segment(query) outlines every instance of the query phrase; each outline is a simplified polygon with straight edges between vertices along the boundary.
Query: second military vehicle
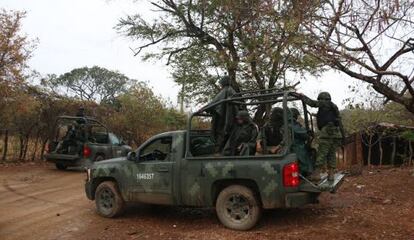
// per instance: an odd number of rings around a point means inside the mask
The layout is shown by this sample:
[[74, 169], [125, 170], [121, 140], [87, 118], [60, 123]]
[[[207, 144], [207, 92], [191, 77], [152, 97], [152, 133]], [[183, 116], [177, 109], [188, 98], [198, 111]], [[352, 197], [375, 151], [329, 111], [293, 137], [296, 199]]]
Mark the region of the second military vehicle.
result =
[[[304, 110], [304, 126], [312, 132], [311, 122], [305, 105], [294, 92], [288, 92], [268, 91], [243, 93], [210, 105], [191, 115], [188, 124], [187, 130], [162, 133], [151, 138], [134, 151], [129, 153], [127, 157], [118, 158], [97, 162], [87, 169], [87, 178], [85, 189], [88, 198], [95, 201], [98, 214], [107, 217], [114, 217], [121, 214], [126, 203], [133, 202], [191, 207], [215, 207], [217, 215], [222, 224], [230, 229], [241, 230], [247, 230], [255, 226], [259, 219], [263, 209], [286, 208], [294, 208], [303, 206], [310, 203], [317, 203], [319, 195], [324, 191], [335, 192], [342, 182], [345, 175], [337, 173], [333, 182], [328, 182], [325, 175], [320, 183], [312, 183], [301, 175], [296, 155], [290, 147], [293, 141], [288, 118], [288, 103], [292, 101], [301, 102]], [[197, 117], [206, 118], [210, 117], [208, 109], [219, 104], [237, 104], [248, 109], [250, 105], [267, 104], [281, 104], [284, 111], [284, 146], [282, 151], [276, 154], [265, 154], [261, 155], [252, 153], [242, 156], [223, 156], [215, 152], [215, 144], [210, 130], [201, 130], [193, 129], [195, 123], [202, 125], [200, 121], [192, 121]]]
[[45, 155], [46, 160], [55, 163], [57, 169], [62, 170], [66, 169], [67, 167], [88, 166], [94, 162], [117, 157], [126, 156], [131, 151], [131, 147], [125, 144], [122, 140], [112, 133], [101, 123], [93, 118], [85, 117], [61, 116], [57, 118], [55, 138], [49, 142], [47, 152]]

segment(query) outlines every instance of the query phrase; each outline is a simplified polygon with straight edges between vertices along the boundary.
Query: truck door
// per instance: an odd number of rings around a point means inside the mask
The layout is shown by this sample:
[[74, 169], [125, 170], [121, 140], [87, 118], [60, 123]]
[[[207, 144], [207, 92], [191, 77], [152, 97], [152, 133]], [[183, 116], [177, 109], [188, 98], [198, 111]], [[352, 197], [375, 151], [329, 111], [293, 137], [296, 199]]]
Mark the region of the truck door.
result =
[[135, 175], [137, 186], [134, 188], [136, 192], [134, 194], [137, 201], [156, 204], [172, 204], [173, 169], [172, 140], [172, 136], [162, 136], [151, 141], [141, 148], [139, 152], [139, 161], [138, 161]]

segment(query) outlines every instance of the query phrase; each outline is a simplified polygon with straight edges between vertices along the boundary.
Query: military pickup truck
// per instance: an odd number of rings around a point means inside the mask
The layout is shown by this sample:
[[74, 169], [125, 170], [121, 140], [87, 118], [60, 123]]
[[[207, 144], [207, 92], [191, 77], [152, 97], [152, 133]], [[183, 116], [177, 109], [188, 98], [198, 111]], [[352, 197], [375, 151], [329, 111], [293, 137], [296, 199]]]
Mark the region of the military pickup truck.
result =
[[56, 123], [56, 130], [55, 138], [49, 142], [45, 156], [46, 161], [55, 163], [56, 168], [60, 170], [64, 170], [68, 167], [85, 166], [91, 165], [94, 162], [117, 157], [126, 156], [131, 151], [131, 147], [127, 145], [114, 134], [108, 131], [108, 129], [101, 123], [93, 118], [85, 117], [59, 116]]
[[230, 99], [226, 99], [205, 107], [190, 116], [187, 130], [168, 132], [154, 136], [148, 140], [137, 149], [124, 157], [97, 162], [87, 170], [87, 177], [85, 188], [88, 199], [95, 201], [98, 214], [110, 218], [121, 214], [126, 203], [133, 202], [190, 207], [215, 207], [217, 215], [222, 224], [230, 229], [241, 230], [247, 230], [255, 226], [259, 219], [263, 209], [288, 208], [296, 208], [312, 203], [318, 203], [318, 197], [323, 192], [335, 192], [342, 182], [345, 175], [339, 173], [335, 175], [335, 182], [328, 182], [325, 175], [320, 183], [312, 183], [301, 175], [296, 156], [289, 147], [293, 140], [293, 134], [284, 134], [285, 147], [280, 153], [271, 155], [221, 156], [214, 152], [215, 146], [210, 130], [193, 129], [193, 119], [197, 117], [209, 118], [208, 109], [219, 104], [235, 104], [248, 106], [262, 104], [282, 104], [284, 110], [285, 132], [289, 132], [287, 113], [289, 102], [298, 101], [302, 103], [304, 111], [304, 124], [311, 132], [311, 123], [305, 104], [292, 92], [267, 91], [269, 92], [256, 92], [240, 93]]

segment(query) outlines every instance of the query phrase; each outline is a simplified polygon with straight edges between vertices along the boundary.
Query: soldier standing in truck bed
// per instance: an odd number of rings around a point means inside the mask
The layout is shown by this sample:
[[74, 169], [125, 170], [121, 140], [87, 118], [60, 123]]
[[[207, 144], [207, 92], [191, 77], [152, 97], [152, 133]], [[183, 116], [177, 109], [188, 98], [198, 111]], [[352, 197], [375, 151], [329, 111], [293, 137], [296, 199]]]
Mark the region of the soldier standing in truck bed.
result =
[[[236, 114], [238, 109], [235, 105], [227, 103], [222, 103], [217, 105], [213, 108], [207, 111], [212, 115], [212, 136], [215, 142], [215, 152], [222, 152], [223, 148], [226, 143], [233, 125]], [[220, 91], [213, 99], [210, 103], [210, 105], [233, 96], [236, 92], [231, 85], [231, 81], [228, 76], [224, 76], [219, 82], [222, 87]]]
[[345, 136], [338, 108], [331, 100], [331, 95], [327, 92], [321, 92], [318, 96], [317, 102], [303, 95], [301, 95], [306, 104], [312, 107], [318, 107], [317, 118], [317, 124], [319, 131], [319, 146], [315, 165], [315, 169], [311, 176], [311, 181], [320, 181], [320, 171], [326, 164], [328, 168], [328, 180], [333, 182], [336, 168], [336, 150], [340, 145]]

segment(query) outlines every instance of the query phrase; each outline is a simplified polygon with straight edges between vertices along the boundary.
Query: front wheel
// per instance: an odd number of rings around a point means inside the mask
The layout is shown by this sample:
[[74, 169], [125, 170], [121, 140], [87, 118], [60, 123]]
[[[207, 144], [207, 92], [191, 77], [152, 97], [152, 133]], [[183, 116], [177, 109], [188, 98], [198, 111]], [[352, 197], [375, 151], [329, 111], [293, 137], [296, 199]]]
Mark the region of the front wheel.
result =
[[228, 228], [236, 230], [248, 230], [255, 226], [260, 218], [261, 214], [261, 207], [255, 195], [251, 189], [247, 187], [240, 185], [232, 185], [222, 190], [218, 196], [216, 203], [216, 212], [218, 217], [222, 224]]
[[117, 216], [121, 214], [124, 208], [125, 203], [115, 183], [111, 181], [105, 181], [100, 183], [96, 190], [95, 195], [95, 201], [98, 214], [104, 217], [111, 218]]

